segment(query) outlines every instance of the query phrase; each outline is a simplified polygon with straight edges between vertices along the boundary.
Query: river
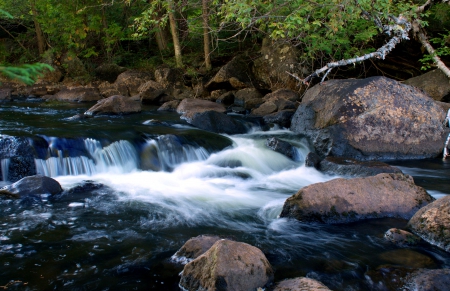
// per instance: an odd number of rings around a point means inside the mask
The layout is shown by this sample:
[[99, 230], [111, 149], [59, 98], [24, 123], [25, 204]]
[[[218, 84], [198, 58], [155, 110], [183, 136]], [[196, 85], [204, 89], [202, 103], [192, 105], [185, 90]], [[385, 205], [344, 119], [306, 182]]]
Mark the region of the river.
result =
[[[174, 113], [158, 112], [156, 107], [144, 107], [143, 113], [129, 116], [99, 117], [81, 120], [70, 120], [71, 116], [85, 111], [91, 105], [23, 102], [3, 103], [0, 108], [0, 134], [28, 137], [35, 147], [38, 173], [53, 176], [66, 191], [57, 197], [43, 196], [20, 200], [0, 199], [0, 286], [7, 286], [11, 290], [178, 290], [179, 274], [183, 266], [170, 261], [170, 257], [190, 238], [202, 234], [215, 234], [251, 244], [263, 251], [275, 269], [275, 281], [300, 276], [307, 276], [321, 281], [333, 290], [377, 290], [370, 274], [380, 266], [387, 264], [409, 267], [450, 268], [450, 254], [426, 244], [404, 249], [385, 241], [382, 234], [391, 227], [405, 228], [407, 221], [399, 219], [378, 219], [343, 225], [325, 225], [278, 218], [285, 200], [306, 185], [336, 178], [304, 166], [304, 157], [311, 149], [306, 139], [283, 129], [264, 131], [257, 127], [242, 135], [227, 136], [208, 133], [189, 126]], [[450, 194], [450, 163], [437, 159], [418, 161], [391, 161], [437, 198]], [[295, 162], [265, 147], [265, 139], [274, 136], [292, 143], [297, 147], [298, 158]], [[5, 170], [9, 161], [1, 160], [1, 165]], [[10, 184], [0, 180], [0, 185]]]

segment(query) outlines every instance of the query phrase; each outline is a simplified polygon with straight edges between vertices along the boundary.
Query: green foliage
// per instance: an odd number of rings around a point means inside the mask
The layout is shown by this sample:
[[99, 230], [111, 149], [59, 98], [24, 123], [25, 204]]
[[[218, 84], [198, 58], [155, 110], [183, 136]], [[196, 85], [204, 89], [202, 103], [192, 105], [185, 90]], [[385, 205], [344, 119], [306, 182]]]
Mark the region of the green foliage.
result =
[[18, 67], [10, 66], [0, 66], [0, 73], [8, 78], [22, 82], [28, 85], [34, 84], [37, 78], [43, 74], [45, 70], [53, 71], [54, 70], [50, 65], [46, 64], [38, 63], [33, 64], [26, 64]]

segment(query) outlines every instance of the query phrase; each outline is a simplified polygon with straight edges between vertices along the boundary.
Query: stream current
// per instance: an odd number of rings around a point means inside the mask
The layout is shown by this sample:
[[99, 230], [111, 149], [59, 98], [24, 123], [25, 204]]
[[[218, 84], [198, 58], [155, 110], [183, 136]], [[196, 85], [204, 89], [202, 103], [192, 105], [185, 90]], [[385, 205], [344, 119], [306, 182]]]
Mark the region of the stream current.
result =
[[[28, 137], [35, 149], [37, 173], [54, 177], [65, 189], [64, 193], [56, 197], [41, 196], [22, 200], [0, 199], [0, 285], [12, 290], [178, 290], [179, 274], [183, 266], [170, 261], [170, 257], [190, 238], [202, 234], [214, 234], [251, 244], [261, 249], [275, 269], [275, 281], [300, 276], [307, 276], [321, 281], [333, 290], [379, 290], [371, 274], [384, 264], [405, 267], [450, 268], [450, 254], [428, 244], [410, 248], [399, 247], [383, 240], [383, 233], [391, 227], [405, 228], [407, 221], [398, 219], [378, 219], [343, 225], [325, 225], [278, 218], [285, 200], [304, 186], [337, 178], [304, 166], [304, 158], [311, 149], [306, 139], [286, 130], [262, 131], [255, 127], [246, 134], [231, 136], [217, 135], [198, 130], [184, 123], [176, 113], [157, 112], [155, 107], [145, 107], [141, 114], [125, 116], [99, 117], [76, 121], [67, 118], [86, 110], [91, 105], [79, 104], [54, 105], [42, 103], [15, 102], [0, 105], [0, 134]], [[432, 160], [390, 162], [414, 177], [416, 183], [437, 198], [450, 194], [450, 163], [436, 159]], [[275, 136], [296, 145], [298, 161], [293, 161], [265, 147], [265, 139]], [[1, 160], [3, 178], [0, 186], [11, 184], [4, 179], [9, 160]]]

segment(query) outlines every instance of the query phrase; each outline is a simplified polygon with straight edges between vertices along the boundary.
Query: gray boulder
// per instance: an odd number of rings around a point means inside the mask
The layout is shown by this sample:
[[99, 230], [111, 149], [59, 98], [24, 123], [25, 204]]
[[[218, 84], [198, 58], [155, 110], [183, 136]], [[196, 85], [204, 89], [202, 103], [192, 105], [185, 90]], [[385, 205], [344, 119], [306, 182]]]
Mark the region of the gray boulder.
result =
[[114, 95], [99, 101], [85, 112], [84, 115], [90, 116], [97, 115], [117, 115], [137, 113], [141, 112], [142, 107], [140, 102], [127, 97], [118, 95]]
[[295, 161], [299, 161], [299, 157], [296, 148], [288, 142], [279, 139], [274, 137], [267, 139], [265, 145], [272, 150], [282, 154], [291, 159]]
[[420, 91], [412, 87], [384, 77], [372, 77], [367, 79], [357, 80], [331, 80], [308, 90], [292, 119], [291, 130], [309, 136], [317, 152], [321, 157], [330, 156], [350, 157], [360, 160], [418, 158], [436, 157], [441, 155], [445, 140], [447, 136], [447, 130], [443, 126], [446, 112], [429, 97]]
[[37, 175], [26, 177], [16, 182], [11, 185], [6, 186], [0, 189], [0, 194], [10, 198], [21, 198], [32, 195], [50, 194], [53, 195], [61, 193], [63, 191], [59, 183], [55, 180], [46, 176]]
[[127, 94], [120, 93], [126, 96], [133, 96], [139, 94], [139, 87], [148, 81], [153, 80], [153, 74], [149, 72], [130, 70], [124, 72], [117, 76], [117, 78], [114, 84], [119, 88], [123, 87], [127, 88]]
[[264, 287], [272, 282], [273, 278], [273, 269], [264, 254], [257, 248], [244, 243], [222, 239], [218, 241], [205, 253], [189, 263], [185, 265], [181, 277], [180, 286], [186, 290], [228, 290], [251, 291]]
[[295, 218], [302, 221], [316, 221], [326, 223], [345, 223], [364, 219], [390, 217], [409, 219], [422, 207], [432, 202], [435, 199], [427, 193], [423, 188], [415, 185], [412, 177], [407, 175], [382, 173], [375, 176], [361, 178], [345, 179], [336, 179], [322, 183], [313, 184], [303, 188], [294, 195], [287, 199], [284, 205], [280, 216]]
[[411, 231], [426, 241], [439, 247], [450, 253], [450, 194], [433, 202], [422, 208], [418, 211], [415, 214], [408, 223], [408, 226]]

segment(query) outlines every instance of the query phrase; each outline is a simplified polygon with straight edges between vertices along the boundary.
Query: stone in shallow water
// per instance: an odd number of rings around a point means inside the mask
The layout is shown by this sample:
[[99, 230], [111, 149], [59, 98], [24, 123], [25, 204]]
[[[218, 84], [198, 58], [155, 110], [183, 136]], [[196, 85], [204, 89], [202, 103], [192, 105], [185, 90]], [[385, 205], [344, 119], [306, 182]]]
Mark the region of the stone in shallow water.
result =
[[273, 290], [276, 291], [322, 291], [330, 290], [329, 288], [324, 285], [320, 282], [313, 279], [304, 277], [299, 277], [301, 278], [297, 278], [285, 280], [278, 283], [277, 284]]
[[50, 194], [53, 195], [61, 193], [62, 189], [59, 183], [55, 180], [46, 176], [36, 175], [27, 177], [26, 177], [11, 185], [9, 185], [0, 189], [0, 195], [4, 195], [8, 197], [21, 198], [32, 195]]
[[172, 261], [178, 262], [184, 264], [185, 264], [195, 259], [210, 249], [217, 241], [221, 239], [221, 238], [217, 236], [205, 235], [199, 235], [201, 236], [194, 237], [188, 240], [172, 257]]

